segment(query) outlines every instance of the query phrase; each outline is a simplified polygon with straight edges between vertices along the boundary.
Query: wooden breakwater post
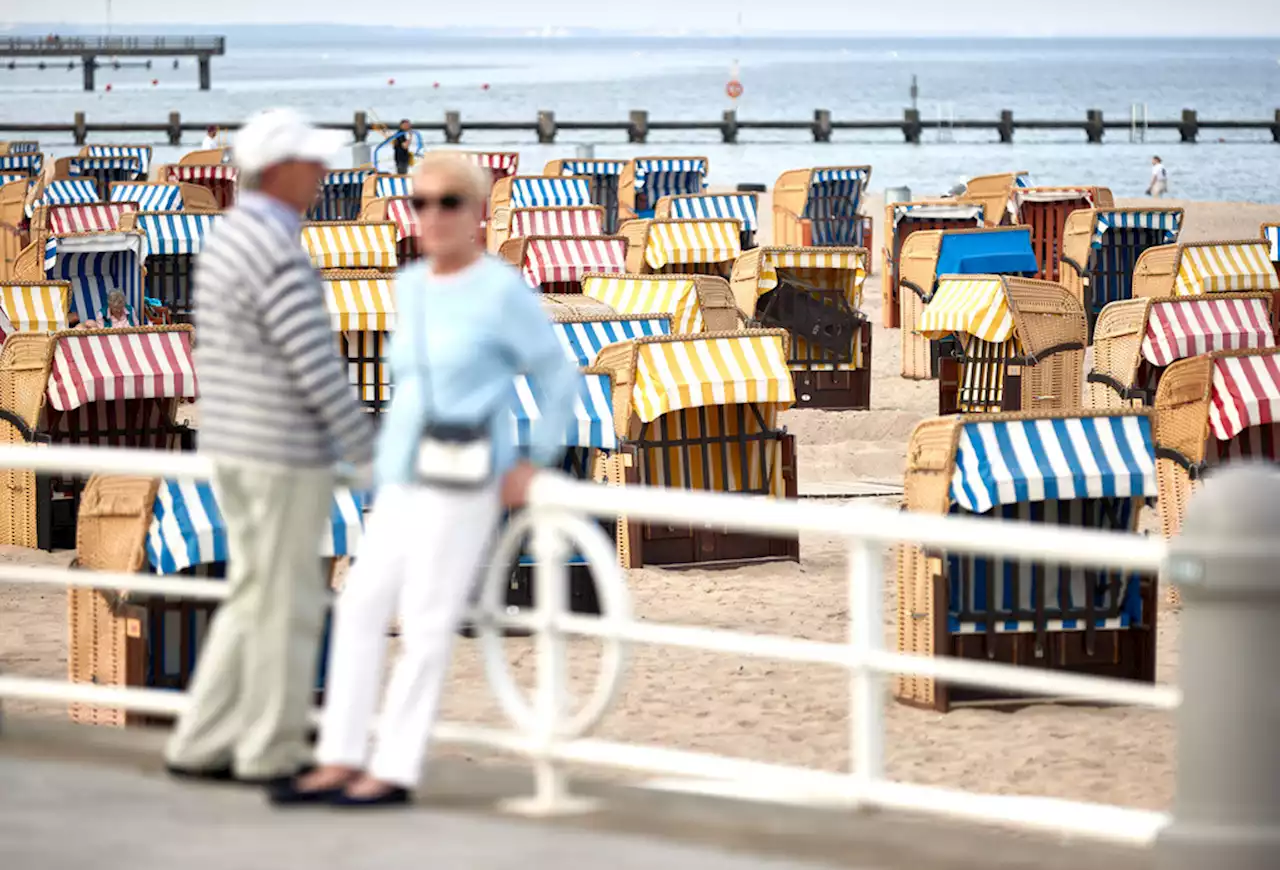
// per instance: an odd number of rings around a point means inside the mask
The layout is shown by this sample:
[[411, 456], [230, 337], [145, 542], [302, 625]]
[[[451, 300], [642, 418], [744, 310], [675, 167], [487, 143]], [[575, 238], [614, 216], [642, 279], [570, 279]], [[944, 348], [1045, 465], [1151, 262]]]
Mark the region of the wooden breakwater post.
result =
[[1182, 114], [1181, 121], [1178, 128], [1181, 142], [1186, 143], [1196, 143], [1199, 127], [1197, 113], [1195, 110], [1187, 109], [1183, 109]]
[[628, 142], [641, 144], [646, 143], [649, 129], [649, 113], [644, 110], [632, 110], [629, 115]]
[[1013, 140], [1014, 127], [1013, 112], [1010, 110], [1002, 110], [998, 130], [1001, 143], [1007, 144], [1011, 144]]
[[904, 117], [902, 125], [902, 129], [904, 136], [906, 142], [910, 144], [920, 144], [921, 140], [923, 127], [919, 110], [915, 108], [904, 109]]
[[460, 143], [463, 131], [460, 112], [455, 110], [446, 111], [444, 132], [446, 144], [456, 144]]
[[831, 110], [821, 109], [815, 109], [812, 130], [815, 142], [820, 143], [829, 143], [831, 140], [833, 127]]
[[731, 109], [724, 111], [721, 131], [724, 144], [737, 144], [739, 128], [736, 110]]
[[1092, 144], [1102, 144], [1105, 127], [1102, 110], [1090, 109], [1087, 113], [1085, 128], [1088, 142]]
[[544, 110], [538, 112], [537, 121], [537, 137], [539, 144], [550, 144], [554, 143], [557, 131], [555, 116], [555, 112]]

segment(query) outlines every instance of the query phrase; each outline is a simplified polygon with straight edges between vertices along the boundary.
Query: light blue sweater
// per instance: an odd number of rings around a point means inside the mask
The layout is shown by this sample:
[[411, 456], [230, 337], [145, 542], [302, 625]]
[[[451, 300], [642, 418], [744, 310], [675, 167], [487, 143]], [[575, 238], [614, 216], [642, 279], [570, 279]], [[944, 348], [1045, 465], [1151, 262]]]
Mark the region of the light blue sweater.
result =
[[568, 358], [533, 290], [513, 267], [487, 254], [479, 262], [458, 273], [436, 277], [423, 262], [403, 269], [396, 281], [397, 322], [387, 354], [396, 391], [381, 427], [374, 468], [377, 485], [412, 483], [415, 452], [426, 422], [474, 425], [487, 421], [494, 441], [496, 471], [501, 475], [517, 461], [512, 419], [513, 377], [526, 374], [537, 394], [542, 417], [534, 428], [528, 455], [533, 462], [546, 465], [556, 461], [563, 452], [564, 435], [572, 418], [579, 382], [577, 367]]

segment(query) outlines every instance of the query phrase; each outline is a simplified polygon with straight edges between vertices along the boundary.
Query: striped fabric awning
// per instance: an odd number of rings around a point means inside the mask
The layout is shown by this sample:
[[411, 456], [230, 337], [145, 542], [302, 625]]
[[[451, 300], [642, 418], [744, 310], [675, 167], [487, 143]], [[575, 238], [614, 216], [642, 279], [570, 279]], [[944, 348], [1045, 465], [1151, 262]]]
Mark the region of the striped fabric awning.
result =
[[191, 354], [191, 332], [187, 330], [172, 330], [148, 332], [118, 330], [84, 335], [63, 335], [57, 339], [47, 389], [47, 396], [51, 409], [67, 411], [98, 401], [139, 398], [195, 398], [197, 394], [196, 373]]
[[591, 204], [589, 185], [586, 180], [570, 177], [554, 178], [532, 177], [516, 177], [512, 182], [510, 202], [512, 208], [552, 207], [557, 206], [585, 206]]
[[69, 288], [65, 283], [0, 285], [0, 309], [7, 318], [13, 331], [36, 332], [47, 332], [60, 330], [66, 327]]
[[9, 319], [2, 306], [0, 309], [0, 344], [3, 344], [9, 335], [13, 334], [16, 330], [14, 326]]
[[1264, 225], [1262, 229], [1264, 238], [1269, 243], [1269, 257], [1272, 262], [1280, 263], [1280, 224]]
[[557, 282], [577, 283], [586, 272], [625, 273], [627, 242], [620, 238], [553, 239], [531, 236], [527, 241], [522, 271], [531, 286], [537, 287], [543, 284]]
[[118, 229], [121, 216], [126, 213], [138, 210], [138, 204], [134, 202], [87, 205], [58, 205], [48, 207], [46, 226], [51, 235], [64, 235], [73, 233], [114, 231]]
[[932, 339], [939, 339], [956, 332], [971, 335], [992, 343], [1004, 342], [1014, 335], [1015, 325], [1008, 307], [1003, 283], [997, 278], [944, 278], [939, 281], [938, 290], [926, 306], [919, 321], [918, 333]]
[[1177, 360], [1221, 350], [1269, 347], [1275, 343], [1265, 299], [1217, 299], [1210, 297], [1176, 302], [1154, 302], [1149, 309], [1146, 331], [1141, 347], [1143, 358], [1156, 367], [1166, 366]]
[[567, 160], [562, 162], [562, 174], [569, 176], [619, 176], [626, 166], [626, 161], [592, 160]]
[[1112, 229], [1139, 229], [1160, 230], [1164, 231], [1164, 242], [1169, 244], [1177, 240], [1183, 213], [1176, 211], [1097, 211], [1091, 244], [1094, 249], [1100, 248], [1107, 232]]
[[670, 222], [658, 220], [653, 222], [649, 229], [645, 258], [649, 266], [656, 269], [672, 264], [694, 264], [719, 263], [734, 260], [741, 254], [741, 238], [737, 223], [729, 220], [713, 220]]
[[758, 227], [758, 222], [756, 198], [749, 194], [704, 194], [695, 196], [677, 197], [671, 201], [670, 217], [678, 219], [737, 219], [743, 222], [744, 231], [755, 232]]
[[40, 149], [39, 142], [34, 140], [23, 140], [19, 141], [9, 141], [8, 148], [10, 154], [31, 154], [39, 152]]
[[2, 186], [17, 181], [25, 181], [30, 185], [31, 177], [25, 173], [13, 172], [0, 172], [0, 186]]
[[22, 172], [30, 176], [37, 176], [41, 172], [43, 158], [41, 153], [12, 153], [5, 155], [0, 155], [0, 171], [11, 172]]
[[[618, 445], [613, 420], [611, 383], [608, 375], [596, 374], [583, 374], [580, 379], [579, 393], [575, 401], [575, 415], [564, 436], [563, 447], [588, 447], [610, 450], [616, 449]], [[530, 444], [533, 431], [541, 419], [536, 395], [529, 380], [523, 375], [516, 378], [513, 385], [514, 398], [512, 412], [516, 447], [525, 447]]]
[[[148, 560], [156, 574], [173, 574], [191, 567], [227, 561], [228, 548], [226, 527], [211, 482], [171, 479], [162, 481], [158, 490], [146, 545]], [[334, 491], [329, 521], [321, 538], [319, 555], [323, 557], [355, 555], [362, 532], [363, 499], [348, 489], [342, 488]]]
[[1157, 495], [1154, 450], [1150, 419], [1144, 416], [1101, 416], [1093, 417], [1023, 420], [981, 421], [963, 424], [958, 441], [950, 497], [955, 504], [973, 513], [983, 514], [997, 505], [1039, 501], [1105, 497], [1144, 497]]
[[831, 251], [827, 252], [799, 251], [775, 251], [761, 255], [758, 282], [758, 293], [762, 295], [778, 286], [777, 269], [835, 270], [853, 273], [858, 283], [865, 281], [867, 264], [865, 255], [851, 251]]
[[190, 214], [182, 213], [143, 214], [137, 216], [135, 226], [146, 234], [148, 256], [182, 255], [197, 255], [202, 248], [204, 238], [219, 216], [214, 214]]
[[114, 203], [125, 202], [137, 202], [140, 211], [180, 211], [184, 208], [180, 186], [175, 184], [117, 183], [110, 188], [110, 201]]
[[539, 209], [516, 209], [511, 212], [509, 238], [519, 238], [527, 236], [594, 236], [603, 234], [603, 223], [601, 211], [594, 208], [576, 208]]
[[97, 203], [99, 199], [94, 181], [87, 179], [60, 179], [48, 183], [37, 200], [27, 205], [26, 216], [30, 218], [36, 207], [66, 204], [88, 204]]
[[516, 175], [518, 165], [518, 154], [510, 152], [461, 152], [467, 157], [471, 159], [478, 165], [493, 171], [495, 177]]
[[582, 280], [582, 293], [609, 306], [621, 314], [670, 314], [672, 332], [678, 334], [695, 334], [703, 330], [703, 319], [693, 277], [661, 276], [631, 278], [592, 276]]
[[782, 339], [774, 334], [709, 338], [695, 337], [640, 343], [637, 347], [637, 360], [632, 398], [633, 408], [642, 422], [650, 422], [667, 413], [685, 408], [750, 403], [789, 405], [795, 402], [794, 386]]
[[149, 171], [152, 152], [151, 146], [125, 146], [89, 145], [86, 156], [95, 157], [117, 157], [136, 158], [139, 163], [139, 169], [141, 176], [145, 177]]
[[324, 281], [326, 302], [334, 331], [394, 331], [396, 324], [396, 309], [393, 280], [360, 278], [356, 279], [329, 279]]
[[657, 317], [649, 319], [608, 320], [582, 322], [569, 322], [555, 323], [554, 327], [569, 358], [583, 368], [593, 364], [600, 351], [610, 344], [639, 337], [670, 334], [670, 320], [666, 317]]
[[210, 181], [228, 181], [235, 182], [238, 177], [238, 168], [230, 164], [188, 165], [177, 164], [169, 167], [169, 176], [167, 180], [172, 183], [181, 182], [199, 183]]
[[51, 238], [45, 243], [45, 276], [52, 280], [67, 281], [71, 284], [70, 310], [84, 320], [95, 319], [105, 307], [108, 293], [115, 288], [125, 293], [127, 305], [137, 312], [142, 310], [142, 273], [146, 255], [146, 241], [142, 235], [134, 232], [117, 231]]
[[380, 197], [412, 196], [413, 191], [412, 176], [388, 175], [379, 175], [375, 183], [375, 197]]
[[1093, 188], [1041, 187], [1016, 187], [1012, 190], [1008, 207], [1009, 213], [1017, 220], [1021, 218], [1021, 210], [1024, 203], [1031, 203], [1069, 202], [1075, 200], [1083, 200], [1086, 208], [1093, 208]]
[[648, 190], [651, 203], [663, 196], [698, 193], [702, 191], [704, 185], [703, 178], [706, 172], [706, 161], [699, 158], [667, 159], [652, 159], [640, 158], [635, 161], [635, 190]]
[[392, 222], [375, 223], [351, 223], [307, 224], [302, 228], [302, 241], [317, 269], [394, 269], [397, 265], [396, 241], [398, 232]]
[[103, 157], [82, 156], [69, 158], [68, 165], [68, 173], [72, 176], [78, 176], [107, 171], [115, 171], [124, 173], [130, 178], [138, 178], [142, 173], [140, 159], [135, 156]]
[[1209, 410], [1209, 423], [1214, 436], [1221, 441], [1230, 440], [1247, 428], [1280, 422], [1280, 352], [1253, 356], [1225, 357], [1214, 359], [1213, 392]]
[[360, 186], [375, 173], [371, 170], [349, 169], [328, 171], [322, 181], [322, 186]]
[[405, 198], [390, 198], [387, 203], [387, 219], [395, 223], [397, 240], [398, 242], [408, 238], [416, 238], [419, 232], [419, 225], [418, 216], [409, 199]]
[[1174, 289], [1175, 295], [1197, 295], [1214, 292], [1280, 291], [1280, 278], [1270, 260], [1267, 242], [1259, 241], [1252, 243], [1230, 243], [1207, 245], [1188, 245], [1182, 248]]
[[809, 181], [809, 190], [802, 216], [807, 219], [830, 219], [838, 217], [849, 219], [856, 216], [858, 204], [869, 175], [868, 169], [857, 167], [818, 169], [811, 173]]
[[980, 204], [940, 204], [924, 203], [922, 204], [901, 204], [893, 206], [893, 224], [895, 228], [904, 218], [936, 220], [954, 219], [960, 221], [971, 221], [978, 226], [983, 226], [984, 207]]

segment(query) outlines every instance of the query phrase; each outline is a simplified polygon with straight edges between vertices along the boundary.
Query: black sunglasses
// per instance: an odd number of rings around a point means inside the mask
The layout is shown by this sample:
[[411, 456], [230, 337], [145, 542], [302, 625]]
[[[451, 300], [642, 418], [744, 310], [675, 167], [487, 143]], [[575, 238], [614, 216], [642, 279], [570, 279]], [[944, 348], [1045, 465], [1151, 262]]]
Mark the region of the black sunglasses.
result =
[[413, 208], [417, 211], [425, 211], [434, 207], [438, 208], [444, 212], [453, 212], [461, 208], [465, 202], [465, 198], [457, 194], [445, 194], [436, 198], [418, 195], [411, 197], [410, 201]]

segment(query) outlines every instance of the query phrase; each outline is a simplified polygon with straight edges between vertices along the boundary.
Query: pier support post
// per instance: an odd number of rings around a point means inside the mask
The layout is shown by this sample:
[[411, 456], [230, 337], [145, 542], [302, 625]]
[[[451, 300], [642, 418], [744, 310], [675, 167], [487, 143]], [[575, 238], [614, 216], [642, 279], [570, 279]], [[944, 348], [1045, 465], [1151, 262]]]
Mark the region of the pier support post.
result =
[[74, 114], [73, 127], [74, 125], [73, 133], [74, 143], [79, 146], [86, 144], [87, 138], [87, 126], [85, 113], [81, 111]]
[[920, 118], [920, 113], [918, 109], [911, 108], [904, 110], [903, 130], [905, 141], [910, 144], [920, 144], [922, 132], [922, 126]]
[[832, 120], [830, 110], [822, 109], [816, 109], [814, 113], [813, 129], [814, 141], [817, 143], [829, 143], [832, 135]]
[[1162, 870], [1200, 870], [1207, 867], [1254, 870], [1273, 867], [1280, 844], [1280, 756], [1274, 740], [1280, 725], [1280, 708], [1268, 686], [1270, 664], [1280, 656], [1280, 585], [1273, 555], [1280, 528], [1275, 506], [1280, 499], [1280, 473], [1271, 465], [1245, 463], [1222, 468], [1190, 502], [1180, 536], [1172, 540], [1165, 573], [1178, 587], [1183, 599], [1180, 633], [1183, 666], [1178, 677], [1184, 699], [1176, 714], [1177, 765], [1173, 820], [1156, 841], [1156, 866]]
[[1091, 109], [1087, 113], [1086, 124], [1085, 128], [1089, 143], [1094, 144], [1099, 144], [1103, 142], [1104, 128], [1103, 114], [1101, 110]]
[[1280, 143], [1280, 109], [1275, 109], [1275, 119], [1271, 128], [1274, 142]]
[[538, 112], [537, 123], [537, 135], [539, 144], [550, 144], [554, 143], [557, 131], [554, 111], [543, 110]]
[[1197, 111], [1189, 109], [1184, 109], [1179, 127], [1181, 141], [1185, 143], [1194, 143], [1196, 142], [1199, 129]]
[[738, 125], [736, 110], [732, 109], [724, 111], [721, 131], [724, 144], [737, 144], [739, 126]]
[[461, 140], [463, 131], [460, 112], [456, 111], [447, 111], [445, 117], [445, 141], [449, 144], [458, 144]]
[[366, 142], [368, 137], [369, 127], [367, 113], [364, 111], [355, 111], [353, 119], [353, 133], [354, 141], [361, 143]]
[[95, 90], [95, 84], [96, 56], [90, 55], [84, 55], [82, 59], [83, 83], [83, 89], [90, 92]]
[[1001, 143], [1007, 144], [1011, 144], [1013, 140], [1014, 127], [1013, 114], [1012, 110], [1002, 110], [998, 130]]
[[646, 143], [649, 130], [649, 113], [645, 110], [634, 110], [630, 112], [628, 135], [630, 143]]
[[209, 55], [200, 55], [198, 59], [199, 79], [199, 89], [203, 91], [210, 91], [211, 83], [211, 59]]
[[180, 145], [182, 132], [180, 112], [174, 111], [169, 113], [167, 129], [168, 143], [172, 146]]

